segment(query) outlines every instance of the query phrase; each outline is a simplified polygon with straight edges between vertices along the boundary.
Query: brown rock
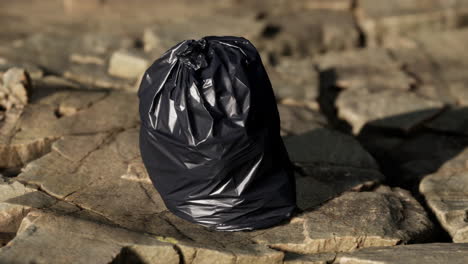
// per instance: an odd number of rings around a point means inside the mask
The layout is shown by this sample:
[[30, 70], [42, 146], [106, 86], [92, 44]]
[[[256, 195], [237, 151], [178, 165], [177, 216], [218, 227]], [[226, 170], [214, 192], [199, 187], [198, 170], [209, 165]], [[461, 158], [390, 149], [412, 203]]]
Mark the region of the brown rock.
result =
[[141, 56], [138, 56], [129, 52], [123, 51], [117, 51], [112, 54], [110, 58], [109, 64], [108, 73], [113, 76], [129, 79], [135, 79], [141, 76], [145, 71], [149, 65], [149, 63], [146, 59]]
[[123, 90], [134, 91], [136, 87], [134, 78], [129, 80], [113, 76], [108, 74], [108, 70], [106, 65], [90, 64], [71, 64], [64, 73], [64, 77], [71, 80], [87, 85], [91, 87], [95, 87], [109, 89]]
[[279, 104], [278, 109], [280, 115], [281, 125], [281, 132], [283, 136], [296, 135], [302, 134], [315, 129], [322, 128], [327, 126], [327, 120], [320, 112], [314, 111], [304, 107], [295, 106]]
[[159, 57], [171, 47], [184, 40], [193, 39], [199, 39], [206, 36], [240, 36], [249, 39], [260, 31], [261, 23], [254, 20], [252, 16], [244, 15], [236, 17], [230, 15], [214, 14], [216, 15], [192, 17], [187, 20], [182, 20], [168, 23], [160, 24], [150, 28], [146, 28], [143, 35], [144, 50], [152, 54], [154, 60]]
[[390, 247], [384, 247], [360, 249], [352, 253], [339, 254], [333, 263], [346, 264], [358, 264], [362, 263], [371, 264], [396, 264], [400, 263], [415, 264], [421, 263], [432, 264], [447, 263], [460, 264], [468, 262], [468, 244], [444, 243], [429, 243], [427, 244], [401, 245]]
[[359, 90], [347, 90], [339, 94], [336, 103], [338, 110], [338, 116], [351, 124], [353, 128], [353, 133], [358, 134], [364, 126], [376, 127], [403, 131], [408, 132], [441, 112], [443, 104], [442, 103], [424, 98], [412, 93], [408, 93], [388, 89], [382, 91], [373, 93]]
[[267, 264], [279, 264], [283, 263], [284, 253], [276, 250], [274, 250], [262, 245], [250, 244], [240, 247], [234, 247], [232, 250], [236, 257], [236, 264], [248, 264], [252, 263]]
[[51, 206], [55, 203], [55, 199], [44, 194], [32, 188], [27, 187], [18, 182], [9, 183], [2, 179], [1, 178], [0, 191], [0, 228], [2, 231], [2, 235], [0, 235], [0, 244], [3, 245], [11, 239], [17, 231], [22, 220], [26, 214], [34, 208], [43, 208]]
[[32, 87], [31, 80], [28, 73], [24, 69], [16, 68], [11, 68], [4, 73], [2, 77], [3, 81], [0, 85], [0, 108], [3, 108], [5, 110], [9, 110], [15, 107], [20, 109], [24, 107], [28, 102], [29, 97], [31, 93]]
[[183, 243], [175, 245], [179, 249], [183, 256], [184, 263], [222, 263], [245, 264], [249, 263], [270, 264], [279, 264], [283, 262], [284, 253], [276, 250], [271, 249], [263, 245], [258, 245], [250, 243], [247, 243], [243, 245], [229, 245], [229, 249], [218, 249], [210, 247], [200, 247], [193, 245]]
[[128, 46], [128, 39], [111, 31], [89, 32], [80, 31], [79, 33], [75, 30], [61, 30], [54, 29], [45, 31], [29, 33], [27, 37], [15, 42], [11, 42], [7, 45], [3, 45], [0, 49], [0, 54], [10, 62], [15, 64], [30, 63], [45, 67], [51, 71], [57, 73], [63, 73], [71, 63], [77, 63], [69, 59], [74, 54], [78, 54], [83, 57], [83, 56], [104, 58], [109, 56], [111, 52]]
[[347, 0], [308, 0], [304, 1], [298, 1], [296, 2], [300, 2], [300, 8], [319, 9], [331, 9], [342, 10], [346, 10], [350, 9], [352, 4], [351, 1]]
[[107, 73], [108, 67], [102, 62], [107, 62], [113, 52], [122, 49], [130, 49], [128, 37], [122, 36], [110, 31], [103, 31], [98, 33], [78, 32], [74, 30], [51, 30], [46, 32], [34, 32], [27, 37], [11, 44], [0, 46], [0, 56], [4, 56], [10, 64], [19, 65], [38, 65], [45, 68], [57, 75], [63, 75], [67, 78], [90, 86], [94, 86], [111, 89], [133, 89], [135, 80], [128, 80], [111, 76]]
[[358, 46], [359, 39], [359, 35], [354, 25], [352, 14], [346, 11], [328, 10], [302, 10], [299, 12], [290, 12], [277, 15], [272, 17], [266, 21], [267, 24], [258, 39], [253, 42], [257, 44], [259, 49], [271, 54], [281, 62], [282, 56], [292, 56], [296, 58], [302, 58], [306, 56], [315, 55], [325, 51], [349, 49]]
[[319, 208], [304, 213], [287, 225], [275, 227], [254, 237], [255, 241], [260, 244], [265, 244], [276, 249], [303, 254], [330, 252], [346, 252], [365, 247], [390, 246], [411, 241], [423, 240], [432, 233], [432, 225], [424, 210], [419, 204], [408, 192], [397, 188], [392, 190], [387, 187], [382, 187], [373, 192], [349, 192], [326, 203]]
[[5, 60], [4, 62], [0, 57], [0, 79], [5, 73], [5, 72], [12, 68], [18, 68], [23, 69], [27, 72], [31, 79], [35, 80], [43, 77], [44, 73], [43, 72], [38, 66], [31, 63], [19, 63], [21, 64], [9, 63], [9, 62]]
[[1, 128], [0, 126], [0, 155], [1, 159], [0, 160], [2, 163], [0, 167], [14, 167], [18, 162], [14, 159], [18, 159], [13, 155], [11, 155], [11, 149], [9, 143], [17, 130], [16, 126], [19, 119], [21, 115], [22, 111], [21, 109], [13, 109], [5, 113], [5, 117], [0, 115]]
[[141, 158], [138, 158], [128, 163], [127, 171], [128, 172], [120, 177], [123, 179], [147, 183], [152, 184], [148, 174]]
[[235, 255], [230, 252], [208, 248], [196, 248], [188, 246], [178, 245], [184, 257], [184, 263], [195, 263], [199, 264], [204, 263], [208, 263], [212, 264], [219, 263], [235, 263]]
[[409, 35], [423, 31], [430, 32], [451, 29], [461, 26], [461, 21], [466, 17], [468, 9], [466, 3], [462, 0], [451, 1], [435, 0], [425, 0], [417, 2], [410, 2], [403, 0], [399, 0], [390, 2], [383, 4], [370, 0], [364, 0], [359, 3], [359, 24], [365, 33], [367, 37], [369, 44], [375, 46], [381, 43], [397, 38], [402, 35]]
[[397, 60], [405, 64], [406, 71], [410, 73], [418, 79], [418, 84], [415, 88], [415, 92], [432, 99], [446, 103], [463, 105], [466, 100], [465, 88], [468, 81], [464, 70], [468, 65], [466, 56], [464, 51], [465, 47], [464, 43], [468, 40], [468, 30], [459, 30], [439, 33], [437, 38], [433, 38], [433, 32], [429, 32], [411, 35], [406, 42], [394, 44], [391, 48], [394, 55]]
[[466, 84], [462, 82], [455, 82], [450, 85], [450, 91], [452, 95], [456, 98], [457, 98], [457, 103], [462, 106], [468, 106], [468, 89], [466, 89]]
[[351, 8], [352, 2], [351, 0], [302, 0], [291, 2], [279, 0], [262, 0], [254, 1], [242, 0], [238, 0], [234, 3], [239, 4], [240, 2], [242, 8], [256, 11], [257, 14], [265, 14], [273, 16], [287, 12], [294, 12], [306, 10], [348, 10]]
[[[109, 263], [116, 258], [123, 248], [128, 247], [141, 259], [154, 261], [153, 263], [179, 263], [179, 256], [171, 244], [161, 242], [150, 236], [84, 220], [67, 216], [60, 216], [52, 214], [35, 213], [27, 216], [23, 221], [16, 237], [0, 250], [0, 261], [7, 263], [29, 263], [33, 262], [62, 263]], [[23, 254], [26, 250], [29, 254]]]
[[[160, 232], [150, 225], [144, 223], [166, 209], [159, 195], [151, 184], [123, 179], [119, 176], [126, 174], [128, 164], [139, 157], [138, 140], [138, 131], [133, 129], [118, 133], [99, 133], [88, 136], [72, 136], [66, 137], [54, 143], [51, 152], [43, 157], [28, 164], [24, 170], [17, 178], [18, 180], [37, 185], [49, 194], [97, 213], [125, 227], [150, 232]], [[63, 177], [64, 173], [70, 177]], [[75, 150], [80, 146], [80, 151]], [[153, 222], [157, 224], [157, 218]]]
[[268, 68], [268, 73], [277, 99], [283, 101], [288, 99], [291, 104], [292, 102], [299, 104], [308, 105], [318, 109], [317, 99], [319, 95], [319, 77], [317, 71], [314, 69], [313, 64], [310, 60], [287, 60], [283, 59], [276, 66]]
[[369, 48], [353, 51], [348, 51], [337, 53], [331, 53], [323, 55], [316, 59], [320, 71], [328, 73], [332, 85], [345, 89], [355, 89], [371, 91], [376, 91], [386, 89], [405, 90], [409, 90], [413, 80], [401, 70], [401, 65], [390, 57], [389, 53], [385, 49], [377, 48]]
[[94, 91], [81, 91], [67, 86], [63, 87], [63, 83], [53, 79], [51, 87], [45, 83], [38, 83], [38, 88], [31, 100], [30, 104], [26, 105], [22, 112], [16, 111], [7, 114], [6, 119], [0, 129], [0, 167], [16, 167], [41, 156], [50, 151], [50, 146], [52, 142], [62, 136], [68, 135], [100, 133], [136, 126], [138, 122], [137, 105], [136, 95], [124, 93], [109, 93]]
[[336, 258], [336, 254], [334, 253], [321, 253], [317, 254], [310, 254], [306, 255], [292, 254], [287, 254], [285, 257], [284, 263], [287, 264], [328, 264], [333, 263], [334, 259]]
[[169, 245], [165, 244], [161, 245], [151, 245], [133, 244], [129, 246], [124, 247], [119, 254], [112, 262], [117, 264], [132, 263], [153, 263], [157, 264], [172, 263], [180, 263], [180, 257], [176, 251]]
[[104, 65], [105, 63], [104, 59], [101, 58], [97, 56], [88, 55], [78, 54], [71, 54], [69, 58], [71, 62], [73, 62], [81, 64], [91, 64]]
[[[436, 216], [440, 223], [448, 232], [451, 236], [454, 242], [468, 242], [468, 224], [466, 221], [466, 214], [468, 206], [467, 200], [468, 194], [467, 190], [468, 184], [468, 171], [466, 168], [454, 169], [453, 163], [451, 168], [446, 167], [438, 172], [426, 176], [421, 182], [419, 188], [429, 206]], [[465, 163], [466, 165], [466, 155], [463, 155]], [[463, 159], [461, 156], [459, 159]]]

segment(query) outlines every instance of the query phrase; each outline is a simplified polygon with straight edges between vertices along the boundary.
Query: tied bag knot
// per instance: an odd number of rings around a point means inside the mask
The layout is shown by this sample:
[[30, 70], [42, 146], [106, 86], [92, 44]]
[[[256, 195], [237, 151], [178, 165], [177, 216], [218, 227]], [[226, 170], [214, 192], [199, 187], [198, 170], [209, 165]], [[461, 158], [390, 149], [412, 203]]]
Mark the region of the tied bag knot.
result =
[[154, 62], [146, 72], [149, 77], [143, 79], [139, 89], [141, 125], [140, 132], [140, 149], [143, 162], [150, 178], [169, 211], [184, 219], [218, 231], [231, 231], [252, 230], [270, 227], [290, 218], [296, 207], [294, 174], [290, 166], [291, 162], [280, 135], [279, 115], [272, 87], [259, 55], [254, 46], [244, 38], [229, 36], [208, 36], [198, 41], [188, 40], [179, 43]]
[[196, 71], [200, 69], [208, 66], [205, 53], [207, 49], [207, 41], [203, 38], [199, 40], [192, 40], [188, 42], [186, 48], [178, 53], [176, 55], [183, 64]]

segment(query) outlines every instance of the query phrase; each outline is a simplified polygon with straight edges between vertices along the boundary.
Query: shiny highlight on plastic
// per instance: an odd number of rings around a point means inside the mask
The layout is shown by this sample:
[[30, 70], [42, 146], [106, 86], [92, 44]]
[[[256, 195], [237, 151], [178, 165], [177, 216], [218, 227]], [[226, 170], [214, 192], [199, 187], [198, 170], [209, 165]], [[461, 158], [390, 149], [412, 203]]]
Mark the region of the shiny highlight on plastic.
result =
[[165, 53], [150, 66], [145, 73], [139, 88], [141, 126], [140, 133], [140, 149], [143, 160], [152, 182], [171, 212], [184, 219], [220, 231], [230, 231], [251, 230], [269, 227], [288, 219], [296, 207], [294, 178], [290, 161], [280, 135], [279, 116], [272, 87], [257, 50], [248, 40], [238, 37], [212, 37], [196, 40], [186, 40], [176, 45]]

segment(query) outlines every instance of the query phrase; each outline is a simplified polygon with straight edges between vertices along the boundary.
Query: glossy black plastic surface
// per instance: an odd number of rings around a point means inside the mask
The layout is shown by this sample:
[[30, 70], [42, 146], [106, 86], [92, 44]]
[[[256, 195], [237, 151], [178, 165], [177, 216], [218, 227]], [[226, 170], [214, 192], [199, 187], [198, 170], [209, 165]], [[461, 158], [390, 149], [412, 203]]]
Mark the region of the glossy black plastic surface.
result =
[[181, 218], [218, 230], [228, 231], [249, 230], [269, 227], [289, 218], [295, 208], [295, 183], [289, 159], [280, 135], [279, 114], [271, 85], [257, 50], [248, 40], [238, 37], [206, 37], [199, 40], [186, 40], [171, 48], [150, 66], [144, 74], [139, 90], [141, 123], [140, 138], [140, 150], [146, 168], [155, 187], [159, 192], [169, 210]]

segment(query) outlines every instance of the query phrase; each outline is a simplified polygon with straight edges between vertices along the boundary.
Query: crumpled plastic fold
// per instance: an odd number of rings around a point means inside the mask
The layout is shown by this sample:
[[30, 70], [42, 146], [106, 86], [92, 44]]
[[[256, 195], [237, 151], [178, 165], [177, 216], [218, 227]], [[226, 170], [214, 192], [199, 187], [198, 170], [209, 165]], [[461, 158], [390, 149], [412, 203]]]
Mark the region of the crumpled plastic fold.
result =
[[220, 231], [253, 230], [273, 226], [289, 218], [296, 207], [295, 186], [291, 163], [280, 135], [280, 123], [275, 97], [267, 74], [257, 51], [249, 41], [240, 37], [219, 37], [211, 36], [196, 40], [186, 40], [172, 47], [151, 65], [144, 74], [138, 91], [141, 123], [140, 136], [140, 149], [142, 158], [151, 180], [169, 210], [180, 218]]

